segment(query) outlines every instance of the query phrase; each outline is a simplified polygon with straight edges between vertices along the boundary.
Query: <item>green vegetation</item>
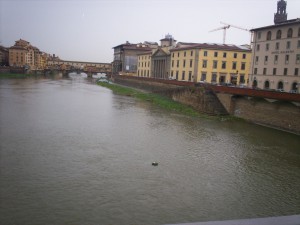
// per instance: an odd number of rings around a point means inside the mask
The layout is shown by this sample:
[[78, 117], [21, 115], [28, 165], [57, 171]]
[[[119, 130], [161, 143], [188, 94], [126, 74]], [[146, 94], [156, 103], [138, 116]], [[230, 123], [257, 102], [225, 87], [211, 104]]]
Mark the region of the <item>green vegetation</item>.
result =
[[171, 99], [161, 95], [150, 93], [146, 93], [127, 87], [121, 86], [116, 84], [104, 82], [98, 82], [97, 84], [101, 86], [106, 87], [112, 90], [114, 93], [122, 95], [131, 96], [141, 100], [152, 102], [154, 104], [158, 106], [168, 110], [172, 110], [186, 115], [200, 117], [209, 117], [202, 114], [201, 114], [192, 108], [190, 107], [174, 101]]

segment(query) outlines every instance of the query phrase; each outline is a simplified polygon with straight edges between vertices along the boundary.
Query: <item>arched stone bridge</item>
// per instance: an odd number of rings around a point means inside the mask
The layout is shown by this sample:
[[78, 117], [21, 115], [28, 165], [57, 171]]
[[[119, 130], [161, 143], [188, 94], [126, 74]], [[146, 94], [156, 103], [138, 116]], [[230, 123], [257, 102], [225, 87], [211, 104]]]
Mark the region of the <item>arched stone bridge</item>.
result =
[[49, 61], [48, 62], [48, 70], [50, 69], [59, 70], [66, 73], [74, 71], [80, 72], [84, 72], [85, 73], [90, 77], [94, 74], [101, 73], [103, 73], [110, 77], [112, 71], [112, 67], [111, 63], [106, 63], [86, 62], [75, 61], [57, 60], [51, 60]]

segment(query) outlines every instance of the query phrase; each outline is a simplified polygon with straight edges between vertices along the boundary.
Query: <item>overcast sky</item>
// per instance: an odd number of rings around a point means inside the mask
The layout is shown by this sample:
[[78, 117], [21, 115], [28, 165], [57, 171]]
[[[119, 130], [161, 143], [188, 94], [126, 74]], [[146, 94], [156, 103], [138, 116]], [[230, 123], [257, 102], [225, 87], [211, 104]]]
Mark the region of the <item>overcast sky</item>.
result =
[[[28, 41], [42, 51], [56, 55], [65, 60], [95, 62], [105, 62], [110, 63], [113, 59], [113, 47], [126, 42], [137, 43], [147, 41], [159, 42], [168, 32], [178, 41], [203, 43], [207, 42], [216, 43], [223, 43], [223, 30], [208, 32], [214, 29], [224, 26], [220, 21], [248, 29], [271, 25], [277, 8], [277, 0], [144, 0], [23, 0], [0, 0], [0, 45], [10, 47], [20, 38]], [[232, 27], [227, 30], [226, 43], [231, 44], [250, 44], [250, 34], [246, 31]], [[288, 19], [300, 18], [300, 0], [287, 0], [287, 7]]]

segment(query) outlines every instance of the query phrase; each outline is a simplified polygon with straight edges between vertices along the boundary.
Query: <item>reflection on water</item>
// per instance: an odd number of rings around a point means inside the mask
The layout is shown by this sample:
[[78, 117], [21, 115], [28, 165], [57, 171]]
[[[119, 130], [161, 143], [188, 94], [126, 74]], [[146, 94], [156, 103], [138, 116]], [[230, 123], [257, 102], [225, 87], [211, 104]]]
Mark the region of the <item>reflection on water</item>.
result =
[[[4, 224], [136, 224], [161, 224], [288, 215], [300, 213], [300, 167], [299, 136], [237, 121], [222, 121], [188, 117], [158, 108], [147, 102], [142, 102], [129, 97], [115, 95], [109, 90], [94, 84], [92, 80], [80, 75], [73, 75], [68, 79], [1, 79], [0, 84], [0, 221]], [[154, 161], [160, 162], [156, 168], [150, 164]]]

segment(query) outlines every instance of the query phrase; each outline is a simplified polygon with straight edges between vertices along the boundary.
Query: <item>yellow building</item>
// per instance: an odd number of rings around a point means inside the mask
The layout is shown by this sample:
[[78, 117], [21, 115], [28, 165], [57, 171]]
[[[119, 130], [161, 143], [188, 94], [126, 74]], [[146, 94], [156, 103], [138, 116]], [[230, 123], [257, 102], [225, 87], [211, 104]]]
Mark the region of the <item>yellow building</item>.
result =
[[38, 48], [31, 45], [30, 42], [21, 39], [16, 41], [15, 40], [15, 45], [9, 48], [9, 65], [11, 66], [24, 67], [30, 68], [31, 70], [42, 69], [45, 67], [46, 60], [45, 56], [42, 56], [42, 53]]
[[251, 51], [249, 47], [245, 46], [228, 45], [218, 44], [197, 44], [193, 43], [188, 46], [181, 46], [171, 49], [171, 70], [170, 79], [175, 79], [181, 81], [203, 82], [212, 83], [230, 83], [235, 85], [248, 84], [248, 80], [251, 58]]
[[160, 46], [156, 45], [152, 45], [152, 50], [145, 51], [138, 54], [137, 76], [144, 77], [149, 77], [159, 79], [169, 79], [170, 71], [170, 60], [171, 56], [170, 49], [175, 48], [176, 44], [176, 40], [170, 34], [166, 34], [164, 38], [160, 40]]
[[150, 77], [151, 75], [151, 61], [152, 51], [148, 51], [143, 53], [138, 54], [138, 61], [137, 72], [137, 76], [142, 77]]

